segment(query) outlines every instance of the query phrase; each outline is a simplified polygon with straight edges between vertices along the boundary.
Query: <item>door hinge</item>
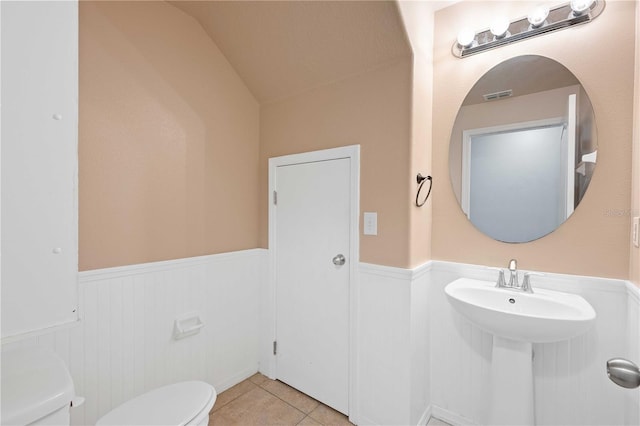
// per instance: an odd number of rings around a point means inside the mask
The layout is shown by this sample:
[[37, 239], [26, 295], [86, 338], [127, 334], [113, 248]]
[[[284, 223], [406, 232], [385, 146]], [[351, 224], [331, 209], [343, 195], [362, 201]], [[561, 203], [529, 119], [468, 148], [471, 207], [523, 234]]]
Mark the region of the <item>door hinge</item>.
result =
[[277, 191], [274, 190], [273, 193], [273, 204], [276, 205], [277, 205]]
[[273, 341], [273, 355], [276, 355], [277, 353], [277, 342], [275, 341]]

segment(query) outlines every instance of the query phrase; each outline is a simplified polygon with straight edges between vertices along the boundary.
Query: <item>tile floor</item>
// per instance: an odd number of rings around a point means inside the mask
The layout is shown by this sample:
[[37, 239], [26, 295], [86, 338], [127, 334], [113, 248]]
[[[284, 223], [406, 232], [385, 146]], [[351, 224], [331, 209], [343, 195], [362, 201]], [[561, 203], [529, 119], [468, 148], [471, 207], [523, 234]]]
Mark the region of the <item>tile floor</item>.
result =
[[[279, 381], [270, 380], [258, 372], [248, 379], [219, 394], [210, 415], [209, 426], [227, 426], [236, 425], [240, 426], [299, 425], [323, 425], [332, 426], [351, 425], [346, 416], [287, 385]], [[447, 426], [449, 425], [436, 419], [431, 419], [428, 426]]]

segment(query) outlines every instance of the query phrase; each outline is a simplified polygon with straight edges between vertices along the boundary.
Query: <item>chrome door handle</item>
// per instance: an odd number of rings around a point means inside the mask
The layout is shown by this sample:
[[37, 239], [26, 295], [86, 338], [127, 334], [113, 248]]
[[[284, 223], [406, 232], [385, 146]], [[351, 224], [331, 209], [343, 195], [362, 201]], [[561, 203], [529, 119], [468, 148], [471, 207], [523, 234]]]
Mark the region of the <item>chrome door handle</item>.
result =
[[346, 260], [345, 256], [341, 254], [337, 254], [332, 260], [333, 264], [337, 266], [341, 266], [345, 264]]
[[631, 361], [621, 358], [607, 360], [607, 374], [612, 381], [620, 386], [630, 389], [640, 387], [640, 369]]

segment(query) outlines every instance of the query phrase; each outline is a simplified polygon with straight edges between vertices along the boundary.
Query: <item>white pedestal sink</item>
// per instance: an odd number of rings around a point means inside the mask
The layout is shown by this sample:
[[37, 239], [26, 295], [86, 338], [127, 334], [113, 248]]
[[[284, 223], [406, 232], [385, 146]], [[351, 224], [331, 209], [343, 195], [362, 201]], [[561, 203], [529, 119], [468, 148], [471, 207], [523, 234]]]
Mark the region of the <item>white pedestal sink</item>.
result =
[[535, 288], [533, 294], [515, 290], [495, 287], [495, 283], [465, 278], [460, 278], [447, 285], [445, 289], [449, 301], [456, 310], [481, 329], [493, 334], [491, 402], [489, 423], [495, 425], [534, 425], [534, 405], [532, 359], [532, 343], [541, 343], [558, 341], [572, 338], [585, 332], [591, 327], [596, 316], [594, 309], [585, 299], [577, 295]]

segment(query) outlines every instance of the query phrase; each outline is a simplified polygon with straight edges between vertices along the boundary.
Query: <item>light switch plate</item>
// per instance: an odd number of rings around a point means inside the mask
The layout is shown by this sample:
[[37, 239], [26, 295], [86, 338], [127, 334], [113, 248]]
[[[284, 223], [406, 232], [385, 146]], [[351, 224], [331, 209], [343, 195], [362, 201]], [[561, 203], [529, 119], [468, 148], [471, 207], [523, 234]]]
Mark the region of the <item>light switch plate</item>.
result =
[[377, 212], [364, 212], [364, 222], [363, 231], [364, 235], [377, 235]]
[[634, 217], [632, 222], [632, 240], [635, 247], [640, 248], [640, 217]]

